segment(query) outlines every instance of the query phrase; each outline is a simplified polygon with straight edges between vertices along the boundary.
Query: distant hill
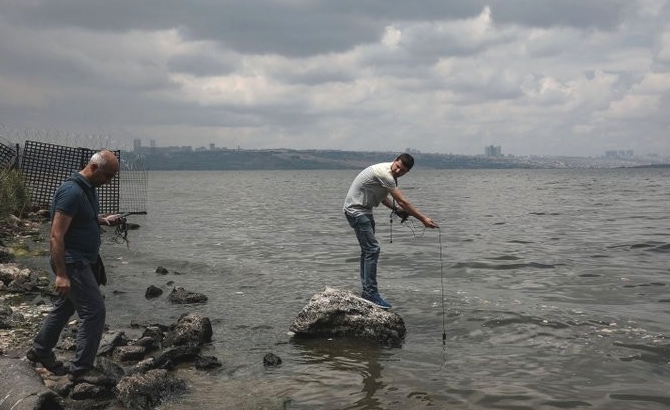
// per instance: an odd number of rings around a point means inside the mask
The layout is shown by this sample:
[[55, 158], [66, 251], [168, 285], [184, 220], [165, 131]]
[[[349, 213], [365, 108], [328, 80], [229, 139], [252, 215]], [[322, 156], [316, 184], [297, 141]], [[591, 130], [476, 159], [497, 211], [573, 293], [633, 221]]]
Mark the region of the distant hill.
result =
[[645, 165], [635, 166], [635, 168], [670, 168], [670, 163], [663, 163], [661, 164], [653, 164]]
[[[140, 155], [147, 169], [152, 170], [277, 170], [300, 169], [360, 169], [374, 163], [392, 161], [400, 152], [368, 152], [325, 150], [295, 150], [285, 149], [263, 150], [238, 150], [170, 151], [158, 149], [145, 148], [140, 154], [131, 152], [127, 155]], [[540, 168], [547, 167], [511, 158], [434, 154], [412, 153], [416, 161], [415, 166], [419, 168], [445, 169], [510, 168]]]

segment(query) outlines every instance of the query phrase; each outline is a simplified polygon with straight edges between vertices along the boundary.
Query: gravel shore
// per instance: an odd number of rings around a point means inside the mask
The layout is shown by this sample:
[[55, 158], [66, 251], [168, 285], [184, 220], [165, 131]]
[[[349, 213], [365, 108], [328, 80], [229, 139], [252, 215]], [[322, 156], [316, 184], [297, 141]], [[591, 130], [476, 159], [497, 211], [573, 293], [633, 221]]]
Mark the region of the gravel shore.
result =
[[14, 263], [21, 268], [26, 268], [39, 277], [39, 290], [23, 293], [10, 291], [4, 283], [0, 282], [0, 306], [10, 306], [12, 313], [7, 328], [0, 328], [0, 355], [12, 357], [21, 357], [29, 347], [42, 322], [43, 318], [51, 308], [49, 295], [50, 291], [50, 272], [41, 271], [28, 266], [33, 258], [44, 258], [48, 253], [48, 226], [44, 217], [37, 214], [30, 214], [27, 218], [21, 219], [11, 216], [0, 224], [0, 264], [9, 263]]

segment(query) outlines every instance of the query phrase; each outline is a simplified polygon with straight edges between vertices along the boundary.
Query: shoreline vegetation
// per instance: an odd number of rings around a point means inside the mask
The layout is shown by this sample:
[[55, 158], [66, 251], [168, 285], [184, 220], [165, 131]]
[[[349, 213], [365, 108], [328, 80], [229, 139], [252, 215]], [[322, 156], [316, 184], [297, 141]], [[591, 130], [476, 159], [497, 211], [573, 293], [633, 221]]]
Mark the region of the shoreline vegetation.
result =
[[33, 212], [30, 208], [30, 195], [20, 172], [8, 169], [0, 169], [0, 264], [14, 267], [18, 274], [28, 277], [33, 291], [28, 294], [22, 291], [25, 287], [17, 285], [16, 289], [10, 288], [9, 274], [0, 276], [0, 313], [4, 313], [0, 318], [0, 355], [23, 355], [29, 346], [41, 323], [44, 313], [50, 309], [50, 304], [30, 302], [39, 294], [48, 294], [50, 282], [49, 273], [14, 264], [15, 260], [43, 256], [48, 253], [46, 241], [46, 220], [44, 212]]

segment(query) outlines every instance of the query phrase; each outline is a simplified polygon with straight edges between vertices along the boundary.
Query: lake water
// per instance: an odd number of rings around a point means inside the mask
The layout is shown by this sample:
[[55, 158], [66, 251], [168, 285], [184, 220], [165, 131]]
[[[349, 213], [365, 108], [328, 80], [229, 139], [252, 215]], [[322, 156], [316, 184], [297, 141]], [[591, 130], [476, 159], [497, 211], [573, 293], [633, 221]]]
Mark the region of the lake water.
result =
[[[357, 241], [340, 210], [349, 185], [358, 171], [286, 171], [150, 172], [147, 215], [128, 218], [142, 227], [129, 233], [129, 248], [104, 237], [103, 251], [111, 281], [105, 289], [110, 326], [127, 326], [131, 321], [173, 323], [184, 311], [198, 311], [212, 319], [215, 340], [204, 354], [217, 356], [224, 364], [222, 369], [208, 373], [187, 368], [178, 370], [193, 392], [160, 408], [167, 409], [229, 408], [234, 409], [411, 409], [427, 407], [445, 409], [670, 409], [670, 169], [488, 170], [414, 170], [399, 180], [400, 187], [416, 206], [440, 224], [440, 230], [423, 230], [422, 225], [389, 224], [389, 213], [382, 206], [376, 214], [378, 237], [382, 245], [378, 279], [381, 293], [405, 321], [408, 335], [402, 348], [384, 348], [353, 340], [292, 341], [287, 333], [290, 324], [312, 296], [329, 285], [359, 292]], [[174, 307], [165, 298], [174, 285], [209, 296], [207, 304]], [[281, 367], [265, 369], [262, 357], [270, 351], [283, 359]], [[143, 293], [150, 284], [164, 289], [163, 297], [146, 301]], [[170, 270], [167, 276], [154, 273], [159, 265]]]

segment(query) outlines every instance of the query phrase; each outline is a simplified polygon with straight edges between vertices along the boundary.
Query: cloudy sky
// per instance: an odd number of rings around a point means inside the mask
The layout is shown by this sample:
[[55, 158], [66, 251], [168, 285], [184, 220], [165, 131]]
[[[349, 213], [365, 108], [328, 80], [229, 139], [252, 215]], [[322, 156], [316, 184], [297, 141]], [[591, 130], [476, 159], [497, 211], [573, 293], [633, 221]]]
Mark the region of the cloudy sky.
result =
[[132, 145], [132, 139], [155, 140], [158, 146], [215, 144], [219, 147], [399, 151], [410, 148], [424, 152], [482, 154], [486, 145], [501, 145], [503, 154], [601, 156], [607, 150], [634, 150], [636, 155], [657, 154], [670, 157], [670, 0], [141, 0], [0, 0], [0, 135], [107, 135], [115, 143]]

